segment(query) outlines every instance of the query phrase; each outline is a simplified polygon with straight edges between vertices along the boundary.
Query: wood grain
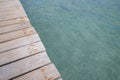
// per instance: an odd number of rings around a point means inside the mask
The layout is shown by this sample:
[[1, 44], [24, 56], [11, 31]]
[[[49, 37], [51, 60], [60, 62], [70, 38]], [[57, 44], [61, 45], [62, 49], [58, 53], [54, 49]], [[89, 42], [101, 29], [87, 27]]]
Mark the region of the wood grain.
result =
[[60, 75], [57, 70], [53, 64], [49, 64], [49, 65], [43, 67], [33, 71], [29, 73], [14, 79], [12, 80], [54, 80], [59, 77], [60, 77]]
[[2, 43], [0, 43], [0, 53], [6, 51], [19, 47], [29, 44], [30, 44], [34, 42], [40, 41], [40, 39], [38, 35], [39, 34], [35, 34], [31, 35], [20, 38], [6, 42]]
[[0, 80], [7, 80], [19, 75], [27, 72], [37, 68], [45, 65], [51, 62], [50, 61], [50, 60], [45, 52], [44, 53], [40, 53], [35, 55], [21, 60], [10, 64], [2, 67], [0, 67]]
[[18, 38], [29, 35], [34, 34], [36, 33], [35, 29], [32, 27], [28, 28], [26, 28], [24, 29], [18, 30], [11, 32], [3, 34], [0, 35], [0, 43], [8, 41], [14, 39]]
[[25, 22], [21, 22], [16, 24], [9, 25], [1, 27], [0, 28], [0, 34], [1, 34], [13, 31], [25, 28], [31, 27], [33, 26], [29, 23], [31, 22], [26, 21]]
[[39, 42], [33, 43], [25, 46], [14, 49], [6, 52], [4, 52], [0, 54], [0, 65], [3, 65], [14, 61], [25, 57], [28, 56], [35, 54], [39, 52], [45, 51], [44, 45], [43, 45], [41, 41]]
[[25, 16], [23, 17], [21, 17], [9, 20], [3, 21], [0, 22], [0, 27], [6, 26], [19, 23], [29, 21], [29, 19]]
[[20, 4], [19, 0], [12, 0], [8, 1], [0, 1], [0, 6], [3, 6], [1, 7], [5, 6], [9, 6], [20, 5]]

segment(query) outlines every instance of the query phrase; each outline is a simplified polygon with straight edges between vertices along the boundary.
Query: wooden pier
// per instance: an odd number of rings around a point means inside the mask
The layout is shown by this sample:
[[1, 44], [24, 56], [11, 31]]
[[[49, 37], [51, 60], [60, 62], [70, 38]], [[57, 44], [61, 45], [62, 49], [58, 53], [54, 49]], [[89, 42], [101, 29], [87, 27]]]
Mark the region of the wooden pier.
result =
[[49, 58], [46, 52], [45, 48], [40, 39], [37, 33], [30, 23], [30, 22], [19, 0], [0, 0], [0, 80], [54, 80], [59, 79], [57, 80], [62, 80], [60, 74], [54, 65]]

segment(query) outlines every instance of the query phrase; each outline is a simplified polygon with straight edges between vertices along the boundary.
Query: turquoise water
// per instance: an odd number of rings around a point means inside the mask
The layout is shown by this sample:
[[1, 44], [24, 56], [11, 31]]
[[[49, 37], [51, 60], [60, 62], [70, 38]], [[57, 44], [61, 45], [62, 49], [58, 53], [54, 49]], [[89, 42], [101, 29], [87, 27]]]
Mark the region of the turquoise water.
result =
[[36, 29], [40, 36], [47, 50], [49, 56], [60, 72], [64, 80], [120, 80], [120, 0], [21, 0], [22, 3], [30, 19], [32, 24]]

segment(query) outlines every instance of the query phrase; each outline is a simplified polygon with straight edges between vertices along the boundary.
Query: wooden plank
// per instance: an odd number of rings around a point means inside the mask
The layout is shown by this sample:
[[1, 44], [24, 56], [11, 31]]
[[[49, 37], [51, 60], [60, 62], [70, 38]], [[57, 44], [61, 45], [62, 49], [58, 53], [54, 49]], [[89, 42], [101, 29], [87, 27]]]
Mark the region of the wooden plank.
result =
[[8, 0], [0, 0], [1, 2], [4, 1], [10, 1]]
[[0, 1], [0, 5], [12, 5], [16, 3], [16, 2], [20, 2], [17, 0], [12, 0], [8, 1]]
[[[16, 9], [22, 8], [24, 12], [24, 10], [22, 4], [21, 5], [20, 1], [17, 1], [15, 4], [9, 5], [10, 4], [6, 5], [0, 5], [0, 11], [8, 11]], [[12, 0], [10, 0], [10, 1], [11, 1]]]
[[10, 50], [15, 48], [29, 44], [35, 42], [40, 41], [40, 39], [38, 35], [39, 34], [34, 34], [32, 35], [31, 35], [20, 38], [6, 42], [2, 43], [0, 43], [0, 53], [2, 53], [2, 52]]
[[22, 7], [20, 2], [16, 2], [16, 4], [9, 5], [11, 4], [4, 5], [0, 5], [0, 11], [5, 9], [6, 11], [11, 9], [14, 8], [18, 7]]
[[[14, 15], [14, 14], [17, 14], [19, 12], [19, 10], [15, 9], [15, 10], [11, 10], [11, 11], [2, 11], [3, 13], [0, 13], [0, 17], [2, 17], [2, 16], [9, 16], [9, 15]], [[20, 11], [21, 11], [21, 10]]]
[[7, 1], [11, 1], [9, 0], [0, 0], [0, 2], [4, 1], [2, 2]]
[[[0, 8], [1, 13], [2, 12], [6, 12], [10, 11], [17, 10], [20, 8], [22, 9], [24, 7], [20, 6], [13, 6], [11, 7], [7, 6], [9, 7], [6, 6], [2, 8], [2, 5]], [[23, 10], [24, 12], [24, 9]]]
[[16, 18], [21, 17], [23, 17], [27, 15], [23, 12], [21, 10], [20, 12], [13, 14], [8, 15], [0, 16], [0, 21], [3, 21]]
[[34, 34], [36, 33], [35, 29], [32, 27], [28, 28], [27, 28], [15, 31], [3, 34], [0, 35], [0, 43], [8, 41], [14, 39], [18, 38], [29, 35]]
[[5, 26], [1, 27], [0, 28], [0, 34], [1, 34], [13, 31], [25, 28], [31, 27], [33, 26], [29, 23], [31, 22], [25, 21], [27, 22], [23, 22], [15, 24]]
[[17, 3], [11, 6], [6, 5], [8, 6], [5, 5], [3, 6], [0, 5], [0, 12], [4, 12], [5, 13], [0, 13], [0, 16], [6, 15], [10, 15], [12, 13], [18, 13], [16, 14], [21, 13], [23, 13], [27, 16], [20, 2], [18, 0]]
[[40, 53], [35, 55], [21, 60], [10, 64], [8, 65], [6, 65], [0, 68], [0, 80], [8, 80], [14, 77], [22, 74], [37, 68], [45, 65], [51, 62], [50, 61], [50, 60], [45, 52], [44, 53]]
[[53, 64], [49, 64], [49, 65], [43, 67], [29, 73], [14, 79], [12, 80], [54, 80], [59, 77], [60, 77], [60, 75], [57, 70]]
[[17, 3], [20, 3], [19, 0], [9, 0], [11, 1], [6, 1], [2, 2], [4, 1], [0, 2], [0, 6], [11, 5], [16, 5], [14, 4], [20, 5]]
[[41, 41], [39, 42], [33, 43], [25, 46], [14, 49], [0, 54], [0, 66], [14, 61], [22, 58], [28, 56], [32, 55], [39, 52], [45, 51], [44, 45], [43, 45]]
[[5, 21], [0, 22], [0, 27], [9, 25], [19, 23], [27, 21], [28, 21], [30, 20], [26, 17], [19, 17], [21, 18], [17, 18]]
[[[10, 0], [0, 0], [0, 2], [8, 2], [12, 0]], [[15, 1], [17, 0], [13, 0], [11, 1]]]
[[24, 13], [21, 12], [17, 14], [13, 14], [5, 16], [0, 16], [0, 21], [3, 21], [13, 19], [26, 16]]
[[5, 16], [3, 17], [7, 16], [5, 17], [16, 14], [21, 13], [22, 14], [23, 12], [25, 16], [27, 16], [25, 12], [22, 7], [17, 7], [12, 10], [7, 10], [6, 12], [6, 8], [4, 11], [3, 9], [1, 14], [0, 12], [0, 17]]
[[22, 6], [15, 4], [17, 5], [6, 5], [4, 6], [0, 5], [0, 11], [3, 12], [10, 11], [20, 8], [22, 8]]

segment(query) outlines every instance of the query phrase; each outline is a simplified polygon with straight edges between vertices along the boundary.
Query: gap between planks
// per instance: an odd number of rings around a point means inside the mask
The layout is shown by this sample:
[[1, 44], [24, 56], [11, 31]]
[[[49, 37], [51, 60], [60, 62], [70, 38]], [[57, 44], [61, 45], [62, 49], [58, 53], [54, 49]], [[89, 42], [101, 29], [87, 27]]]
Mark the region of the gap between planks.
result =
[[24, 16], [24, 17], [15, 18], [13, 19], [0, 22], [0, 27], [2, 27], [10, 25], [19, 23], [28, 21], [30, 20], [26, 17], [28, 16]]
[[[15, 9], [9, 11], [2, 11], [3, 13], [0, 13], [0, 21], [2, 22], [2, 21], [5, 21], [5, 20], [11, 20], [11, 19], [19, 18], [19, 17], [23, 17], [28, 15], [26, 15], [25, 11], [23, 9], [18, 7], [18, 8], [16, 7]], [[4, 13], [4, 14], [3, 14]]]
[[[6, 42], [0, 44], [0, 53], [4, 53], [3, 52], [11, 50], [25, 45], [30, 44], [35, 42], [40, 41], [40, 39], [38, 35], [39, 34], [34, 34], [27, 36], [23, 37], [13, 40]], [[10, 47], [7, 47], [8, 46]]]
[[33, 34], [37, 33], [36, 32], [34, 28], [32, 27], [28, 27], [30, 28], [26, 28], [24, 29], [18, 30], [11, 32], [3, 34], [0, 35], [0, 43], [1, 43], [11, 40], [15, 39], [26, 36]]
[[[17, 48], [6, 52], [1, 53], [0, 56], [0, 66], [2, 66], [6, 64], [10, 63], [17, 60], [31, 55], [41, 52], [45, 51], [45, 48], [41, 41], [34, 43], [27, 45], [26, 45], [22, 47]], [[18, 53], [19, 53], [19, 54], [18, 55]]]
[[2, 67], [0, 67], [0, 80], [8, 80], [14, 77], [25, 73], [32, 70], [37, 68], [40, 67], [41, 67], [49, 63], [51, 63], [51, 62], [47, 54], [45, 53], [47, 52], [42, 52], [44, 53], [40, 53], [35, 55], [21, 60], [10, 64], [8, 65], [6, 65]]
[[21, 22], [16, 24], [9, 25], [1, 27], [0, 28], [0, 35], [3, 34], [14, 31], [26, 28], [32, 27], [33, 26], [29, 23], [31, 22], [26, 21], [25, 22]]
[[54, 80], [59, 77], [60, 77], [60, 75], [57, 70], [55, 66], [53, 65], [55, 64], [51, 64], [47, 65], [43, 67], [33, 71], [24, 75], [18, 77], [12, 80]]

